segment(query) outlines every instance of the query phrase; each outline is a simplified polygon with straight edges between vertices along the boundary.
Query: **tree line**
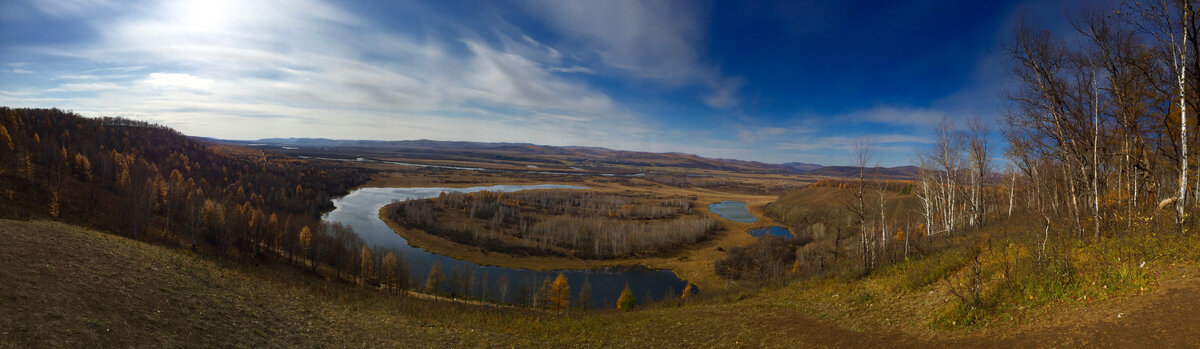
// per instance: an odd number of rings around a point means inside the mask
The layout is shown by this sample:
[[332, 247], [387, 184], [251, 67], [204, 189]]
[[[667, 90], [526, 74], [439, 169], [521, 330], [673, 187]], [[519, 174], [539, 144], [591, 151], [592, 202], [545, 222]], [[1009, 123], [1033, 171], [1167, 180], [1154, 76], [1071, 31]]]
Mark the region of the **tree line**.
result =
[[119, 118], [88, 118], [56, 109], [0, 109], [0, 217], [21, 219], [50, 218], [100, 229], [141, 240], [208, 251], [214, 255], [240, 259], [275, 258], [350, 281], [406, 289], [409, 277], [399, 252], [369, 249], [349, 227], [320, 221], [320, 214], [333, 207], [329, 199], [367, 181], [374, 171], [327, 162], [312, 162], [262, 150], [213, 144], [193, 139], [162, 125]]
[[[915, 153], [912, 162], [919, 169], [915, 179], [902, 185], [875, 180], [870, 168], [877, 159], [867, 138], [854, 148], [853, 165], [860, 169], [857, 178], [821, 180], [808, 188], [832, 188], [838, 192], [841, 211], [813, 210], [810, 219], [797, 219], [778, 208], [768, 211], [788, 214], [783, 220], [799, 222], [793, 231], [819, 238], [813, 243], [795, 249], [796, 264], [842, 262], [863, 275], [886, 264], [926, 256], [950, 245], [960, 249], [964, 271], [946, 279], [952, 291], [968, 304], [978, 305], [987, 272], [982, 269], [981, 254], [1009, 252], [1011, 247], [991, 247], [991, 238], [1005, 239], [1028, 254], [982, 257], [1000, 262], [1001, 283], [1014, 288], [1070, 283], [1076, 261], [1065, 256], [1069, 252], [1120, 249], [1122, 258], [1102, 261], [1109, 267], [1171, 255], [1200, 228], [1200, 159], [1197, 155], [1200, 121], [1194, 114], [1200, 107], [1200, 46], [1197, 1], [1159, 1], [1124, 3], [1109, 8], [1090, 4], [1067, 15], [1072, 33], [1054, 33], [1019, 18], [1005, 49], [1011, 84], [1003, 91], [1008, 103], [997, 122], [966, 118], [944, 121], [935, 128], [932, 145]], [[827, 258], [805, 259], [810, 246], [828, 248]], [[1021, 272], [1027, 273], [1029, 286], [1010, 279]], [[971, 240], [986, 231], [988, 240]], [[1023, 272], [1013, 264], [1025, 263]], [[846, 237], [854, 244], [841, 244]]]

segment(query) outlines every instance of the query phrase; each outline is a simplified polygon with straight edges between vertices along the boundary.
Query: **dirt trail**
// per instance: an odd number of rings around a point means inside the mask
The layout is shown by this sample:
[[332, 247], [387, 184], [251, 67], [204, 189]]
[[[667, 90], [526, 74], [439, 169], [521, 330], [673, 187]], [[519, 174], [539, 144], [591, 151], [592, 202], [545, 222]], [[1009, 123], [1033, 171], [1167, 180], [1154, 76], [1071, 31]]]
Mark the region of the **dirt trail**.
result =
[[1193, 276], [1164, 285], [1147, 296], [1139, 297], [1073, 314], [1076, 323], [1036, 326], [989, 343], [974, 337], [975, 343], [995, 347], [1154, 347], [1159, 348], [1200, 347], [1200, 279]]

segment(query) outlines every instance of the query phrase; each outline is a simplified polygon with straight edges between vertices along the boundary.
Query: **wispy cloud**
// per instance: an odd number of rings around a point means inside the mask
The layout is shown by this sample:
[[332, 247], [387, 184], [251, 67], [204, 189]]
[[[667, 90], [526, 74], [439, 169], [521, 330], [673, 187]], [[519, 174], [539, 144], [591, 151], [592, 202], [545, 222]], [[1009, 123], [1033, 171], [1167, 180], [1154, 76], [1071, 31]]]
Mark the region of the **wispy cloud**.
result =
[[[993, 55], [984, 60], [960, 90], [931, 100], [910, 101], [872, 95], [865, 106], [848, 111], [840, 98], [804, 99], [816, 89], [839, 91], [838, 83], [813, 81], [790, 67], [834, 67], [793, 55], [823, 56], [764, 47], [808, 42], [816, 33], [780, 33], [766, 45], [740, 45], [741, 31], [772, 27], [769, 16], [717, 13], [718, 7], [678, 0], [640, 2], [604, 1], [478, 2], [473, 5], [383, 2], [366, 4], [317, 0], [54, 0], [0, 1], [0, 30], [15, 32], [0, 43], [0, 105], [65, 108], [89, 115], [118, 115], [162, 122], [189, 134], [230, 138], [309, 136], [368, 139], [431, 139], [523, 142], [677, 152], [778, 162], [797, 161], [841, 164], [860, 133], [872, 136], [880, 152], [897, 164], [928, 141], [925, 135], [941, 120], [971, 117], [995, 108], [980, 105], [1004, 75]], [[792, 7], [747, 5], [743, 10]], [[734, 32], [710, 33], [721, 25]]]
[[46, 90], [46, 92], [91, 91], [97, 91], [123, 89], [123, 86], [112, 83], [66, 83], [59, 87]]
[[851, 151], [861, 139], [865, 139], [869, 141], [873, 149], [883, 151], [893, 151], [910, 150], [914, 147], [904, 145], [918, 144], [923, 145], [932, 144], [931, 138], [900, 134], [873, 134], [860, 137], [842, 136], [822, 136], [805, 137], [795, 142], [782, 142], [777, 144], [778, 149], [803, 151], [824, 150]]
[[[160, 115], [190, 132], [221, 136], [229, 131], [203, 125], [238, 117], [288, 119], [303, 123], [293, 127], [330, 129], [324, 124], [336, 119], [338, 129], [365, 131], [347, 138], [426, 138], [540, 141], [555, 144], [586, 142], [611, 146], [640, 143], [647, 134], [633, 126], [654, 124], [617, 105], [608, 96], [579, 81], [563, 77], [561, 73], [594, 73], [586, 67], [561, 63], [561, 53], [521, 33], [496, 45], [478, 39], [482, 35], [467, 33], [457, 39], [436, 40], [384, 29], [370, 20], [324, 2], [312, 0], [247, 2], [214, 0], [192, 0], [146, 4], [141, 10], [93, 21], [98, 40], [71, 45], [39, 47], [35, 50], [67, 60], [110, 63], [109, 70], [61, 71], [57, 78], [67, 81], [44, 92], [89, 92], [70, 98], [75, 110], [101, 114]], [[102, 1], [80, 1], [37, 5], [47, 15], [74, 18], [115, 5]], [[10, 94], [4, 103], [46, 101], [42, 96]], [[398, 125], [402, 128], [380, 129], [377, 125]], [[491, 124], [486, 129], [461, 126]], [[514, 126], [495, 125], [502, 121]]]
[[661, 1], [639, 2], [613, 1], [549, 1], [527, 3], [529, 9], [566, 36], [569, 44], [578, 46], [580, 54], [596, 56], [609, 68], [637, 77], [673, 85], [698, 85], [710, 89], [711, 93], [701, 99], [708, 105], [715, 108], [729, 108], [740, 104], [738, 95], [743, 83], [739, 78], [723, 76], [715, 64], [706, 61], [702, 52], [706, 31], [705, 25], [708, 14], [696, 3], [684, 1]]

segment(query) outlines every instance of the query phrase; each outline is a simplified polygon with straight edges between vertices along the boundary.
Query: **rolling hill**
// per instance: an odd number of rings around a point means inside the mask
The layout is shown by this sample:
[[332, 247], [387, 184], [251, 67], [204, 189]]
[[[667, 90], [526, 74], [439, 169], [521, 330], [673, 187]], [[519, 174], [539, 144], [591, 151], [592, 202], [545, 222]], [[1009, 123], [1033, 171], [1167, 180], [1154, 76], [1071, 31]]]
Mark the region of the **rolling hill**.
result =
[[[902, 166], [898, 167], [881, 167], [867, 168], [865, 174], [866, 178], [885, 179], [911, 179], [916, 177], [919, 168], [913, 166]], [[827, 166], [804, 172], [803, 173], [811, 175], [833, 177], [843, 177], [854, 178], [859, 176], [859, 168], [851, 166]]]
[[[800, 174], [837, 177], [857, 177], [857, 169], [849, 166], [824, 166], [816, 164], [795, 162], [778, 164], [732, 159], [718, 159], [677, 152], [660, 153], [620, 150], [597, 147], [571, 146], [550, 146], [525, 143], [498, 143], [455, 141], [415, 140], [386, 141], [372, 140], [339, 140], [319, 138], [273, 138], [247, 141], [204, 138], [208, 141], [255, 147], [265, 147], [296, 155], [315, 155], [344, 156], [349, 153], [368, 158], [438, 161], [456, 161], [580, 171], [599, 169], [609, 172], [616, 170], [642, 171], [652, 168], [663, 169], [670, 168], [696, 170], [726, 171], [744, 173]], [[893, 168], [876, 168], [882, 178], [893, 179], [909, 178], [916, 173], [915, 168], [906, 166]]]

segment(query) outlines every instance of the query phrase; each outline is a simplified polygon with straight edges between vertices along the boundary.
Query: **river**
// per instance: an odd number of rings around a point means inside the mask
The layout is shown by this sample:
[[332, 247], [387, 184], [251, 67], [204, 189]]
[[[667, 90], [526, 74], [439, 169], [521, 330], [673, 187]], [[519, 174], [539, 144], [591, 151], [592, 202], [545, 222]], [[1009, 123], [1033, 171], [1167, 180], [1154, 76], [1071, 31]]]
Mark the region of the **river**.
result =
[[[376, 246], [401, 252], [413, 279], [413, 285], [423, 286], [433, 263], [439, 263], [447, 276], [455, 270], [466, 271], [473, 279], [469, 297], [502, 303], [523, 303], [522, 296], [536, 291], [545, 278], [554, 278], [560, 271], [566, 275], [572, 292], [572, 304], [578, 304], [579, 291], [586, 279], [592, 286], [592, 299], [588, 301], [596, 307], [613, 307], [626, 282], [640, 302], [662, 299], [669, 293], [676, 298], [687, 284], [668, 269], [655, 270], [642, 267], [612, 267], [596, 269], [546, 271], [481, 265], [434, 253], [409, 245], [406, 239], [395, 232], [378, 217], [380, 209], [391, 202], [436, 197], [442, 192], [472, 192], [485, 190], [497, 192], [506, 192], [535, 189], [587, 189], [586, 187], [559, 185], [496, 185], [496, 186], [462, 188], [358, 188], [345, 196], [333, 199], [335, 209], [323, 215], [324, 220], [341, 223], [352, 227], [368, 246]], [[441, 283], [442, 290], [450, 289], [449, 281]], [[502, 287], [503, 279], [507, 280], [508, 287]]]

